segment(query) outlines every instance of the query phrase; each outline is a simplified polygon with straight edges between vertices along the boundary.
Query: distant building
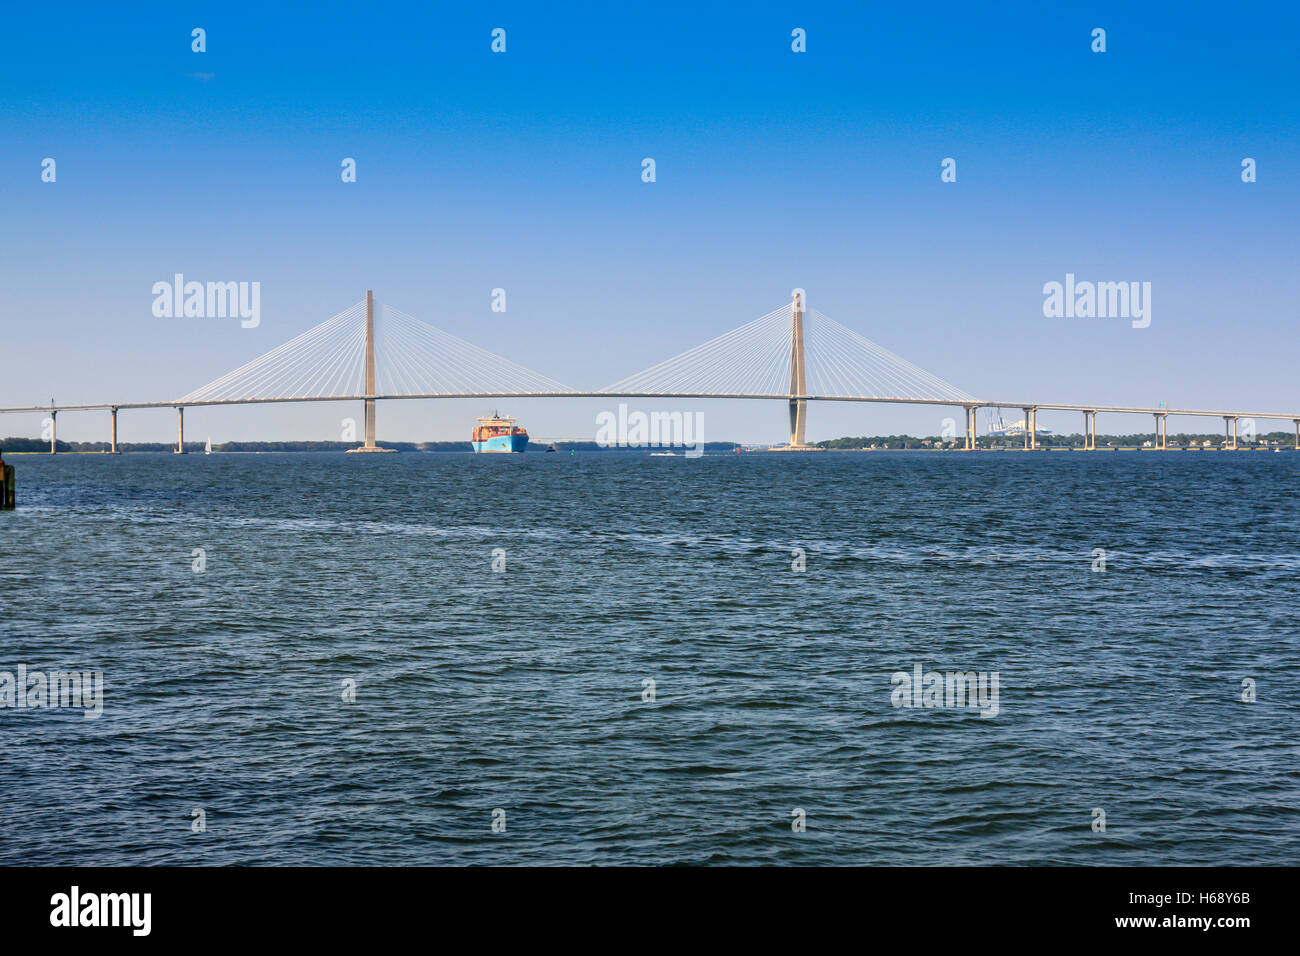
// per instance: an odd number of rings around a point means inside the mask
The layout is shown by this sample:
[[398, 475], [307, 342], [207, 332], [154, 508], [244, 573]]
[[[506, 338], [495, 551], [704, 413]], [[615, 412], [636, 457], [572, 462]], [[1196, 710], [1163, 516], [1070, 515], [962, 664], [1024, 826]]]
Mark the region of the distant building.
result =
[[[1027, 426], [1025, 419], [1010, 423], [1006, 423], [1000, 415], [995, 421], [990, 414], [987, 435], [991, 437], [1005, 437], [1022, 436], [1026, 434]], [[1036, 435], [1051, 435], [1053, 431], [1040, 427], [1036, 427]]]

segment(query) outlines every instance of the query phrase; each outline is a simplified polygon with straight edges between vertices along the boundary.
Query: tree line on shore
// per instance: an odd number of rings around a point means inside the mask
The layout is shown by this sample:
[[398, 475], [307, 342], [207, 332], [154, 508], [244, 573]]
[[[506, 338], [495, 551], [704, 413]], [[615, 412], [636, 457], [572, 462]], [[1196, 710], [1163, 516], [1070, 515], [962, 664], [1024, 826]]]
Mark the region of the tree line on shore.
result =
[[[953, 438], [886, 435], [878, 436], [843, 437], [812, 443], [828, 450], [911, 449], [936, 449], [964, 447], [964, 435]], [[212, 445], [217, 453], [342, 452], [357, 447], [355, 442], [321, 441], [231, 441]], [[470, 452], [472, 447], [468, 441], [381, 442], [381, 446], [401, 452]], [[1237, 447], [1296, 447], [1292, 432], [1275, 431], [1249, 438], [1238, 436]], [[1170, 447], [1221, 447], [1225, 440], [1223, 434], [1169, 434], [1167, 442]], [[0, 449], [12, 453], [49, 453], [50, 441], [36, 438], [10, 437], [0, 441]], [[1151, 432], [1125, 435], [1096, 435], [1097, 447], [1140, 447], [1154, 440]], [[1082, 434], [1064, 435], [1038, 435], [1037, 444], [1040, 448], [1084, 448], [1086, 440]], [[55, 446], [58, 453], [105, 453], [111, 448], [108, 442], [82, 442], [57, 440]], [[654, 448], [603, 447], [593, 442], [558, 442], [554, 447], [563, 451], [645, 452]], [[118, 443], [118, 450], [125, 453], [171, 453], [176, 444], [161, 442]], [[978, 448], [1024, 448], [1023, 436], [984, 436], [976, 438]], [[707, 442], [704, 451], [713, 454], [734, 450], [739, 444], [731, 442]], [[203, 453], [205, 442], [186, 442], [185, 448], [188, 453]], [[540, 443], [532, 443], [529, 452], [542, 452], [546, 447]]]
[[[322, 441], [231, 441], [212, 444], [213, 453], [326, 452], [343, 452], [358, 446], [356, 442]], [[470, 441], [443, 441], [405, 442], [379, 440], [378, 445], [401, 452], [468, 452], [472, 450]], [[49, 453], [50, 441], [37, 438], [12, 437], [0, 440], [0, 449], [13, 453]], [[87, 442], [57, 440], [54, 447], [58, 453], [104, 453], [110, 451], [110, 443], [105, 441]], [[176, 449], [175, 443], [157, 442], [118, 442], [118, 451], [125, 453], [152, 452], [170, 453]], [[605, 448], [594, 442], [558, 442], [555, 447], [559, 450], [629, 452], [654, 450], [645, 448]], [[730, 442], [707, 442], [705, 452], [731, 451], [736, 445]], [[206, 442], [185, 442], [186, 453], [203, 453]], [[531, 452], [545, 452], [547, 445], [533, 442], [527, 449]]]
[[[932, 436], [924, 438], [906, 435], [843, 437], [815, 443], [818, 447], [833, 450], [904, 449], [950, 448], [964, 446], [964, 434], [953, 437]], [[1238, 435], [1237, 447], [1295, 447], [1294, 433], [1286, 431], [1275, 431], [1249, 438]], [[1226, 442], [1223, 434], [1168, 434], [1167, 443], [1169, 447], [1220, 447]], [[1141, 447], [1146, 443], [1154, 443], [1153, 432], [1120, 435], [1096, 434], [1096, 447]], [[1082, 433], [1066, 435], [1050, 435], [1039, 433], [1036, 440], [1038, 448], [1083, 448], [1087, 443]], [[976, 437], [977, 448], [1024, 448], [1024, 435], [1002, 436], [981, 435]]]

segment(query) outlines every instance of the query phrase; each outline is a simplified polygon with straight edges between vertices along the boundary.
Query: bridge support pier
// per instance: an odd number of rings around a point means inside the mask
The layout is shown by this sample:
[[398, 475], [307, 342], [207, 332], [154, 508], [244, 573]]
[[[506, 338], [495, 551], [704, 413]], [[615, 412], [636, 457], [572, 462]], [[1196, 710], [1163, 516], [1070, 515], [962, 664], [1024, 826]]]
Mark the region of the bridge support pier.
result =
[[1167, 413], [1158, 413], [1153, 413], [1155, 429], [1155, 433], [1153, 447], [1156, 450], [1167, 450]]
[[1297, 451], [1300, 451], [1300, 419], [1293, 420], [1296, 435], [1295, 439], [1295, 447]]
[[971, 451], [975, 450], [975, 438], [974, 429], [975, 409], [969, 406], [964, 406], [965, 422], [964, 450]]
[[[375, 392], [374, 335], [373, 292], [368, 289], [366, 302], [365, 349], [365, 387], [367, 396], [373, 396]], [[368, 397], [364, 403], [365, 448], [373, 448], [376, 444], [376, 410], [374, 397]]]
[[1024, 450], [1030, 450], [1031, 432], [1030, 423], [1033, 409], [1029, 407], [1023, 408], [1024, 418]]
[[50, 454], [53, 455], [57, 453], [56, 443], [57, 429], [57, 410], [51, 409], [51, 416], [50, 449]]
[[184, 422], [183, 418], [184, 406], [177, 406], [178, 416], [178, 444], [174, 454], [184, 454]]
[[791, 347], [790, 353], [789, 410], [789, 448], [795, 450], [806, 449], [807, 400], [794, 397], [806, 395], [806, 373], [803, 319], [805, 308], [802, 292], [797, 290], [793, 293], [792, 304]]
[[1036, 423], [1036, 416], [1037, 408], [1035, 407], [1030, 409], [1029, 421], [1027, 423], [1029, 431], [1030, 450], [1036, 450], [1037, 446], [1036, 437], [1037, 430]]
[[1225, 437], [1224, 448], [1227, 450], [1237, 450], [1237, 418], [1233, 416], [1224, 416], [1225, 426]]
[[376, 385], [375, 362], [373, 294], [371, 290], [366, 291], [365, 353], [365, 379], [364, 420], [365, 440], [363, 445], [353, 449], [348, 449], [348, 453], [391, 452], [396, 450], [379, 447], [376, 443], [376, 402], [374, 398]]
[[118, 408], [114, 407], [110, 409], [111, 421], [111, 433], [110, 454], [118, 454], [117, 441], [117, 418]]
[[1161, 412], [1153, 413], [1154, 425], [1154, 439], [1152, 444], [1153, 450], [1164, 450], [1165, 444], [1162, 434], [1162, 427], [1164, 416]]

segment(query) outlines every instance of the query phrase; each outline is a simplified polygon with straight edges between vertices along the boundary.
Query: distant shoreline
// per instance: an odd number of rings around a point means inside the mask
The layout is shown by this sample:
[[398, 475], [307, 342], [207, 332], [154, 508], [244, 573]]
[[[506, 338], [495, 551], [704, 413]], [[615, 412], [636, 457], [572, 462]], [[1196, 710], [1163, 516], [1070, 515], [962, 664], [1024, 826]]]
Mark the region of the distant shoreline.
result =
[[[915, 452], [964, 451], [963, 441], [909, 436], [882, 436], [873, 438], [842, 438], [813, 443], [817, 449], [834, 452], [903, 451]], [[353, 442], [274, 441], [270, 442], [229, 442], [213, 446], [212, 454], [343, 453], [357, 446]], [[642, 447], [603, 447], [593, 442], [530, 443], [526, 454], [544, 454], [553, 446], [557, 452], [595, 452], [605, 454], [648, 454], [667, 451], [684, 456], [684, 446]], [[378, 444], [402, 453], [473, 454], [469, 441], [427, 442], [387, 442], [380, 440]], [[1221, 435], [1170, 435], [1166, 451], [1217, 451], [1234, 449], [1226, 447]], [[1096, 435], [1097, 451], [1135, 451], [1156, 450], [1147, 435]], [[1278, 432], [1259, 436], [1255, 443], [1239, 439], [1235, 451], [1295, 450], [1294, 435]], [[50, 455], [48, 440], [11, 437], [0, 441], [5, 456]], [[1082, 435], [1068, 436], [1040, 436], [1036, 452], [1084, 450]], [[762, 454], [772, 446], [731, 442], [706, 442], [703, 453], [712, 455], [733, 453]], [[108, 442], [58, 442], [56, 453], [66, 455], [107, 455]], [[118, 443], [120, 454], [172, 454], [176, 450], [173, 443]], [[977, 440], [977, 451], [1025, 451], [1022, 439], [990, 438], [984, 435]], [[185, 443], [186, 454], [204, 454], [205, 442]]]

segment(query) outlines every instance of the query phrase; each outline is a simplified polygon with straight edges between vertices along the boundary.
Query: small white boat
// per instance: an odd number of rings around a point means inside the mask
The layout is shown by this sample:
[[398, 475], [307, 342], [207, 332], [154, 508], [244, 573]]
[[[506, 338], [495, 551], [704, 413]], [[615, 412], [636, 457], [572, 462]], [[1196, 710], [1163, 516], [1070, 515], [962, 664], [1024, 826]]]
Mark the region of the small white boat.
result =
[[209, 455], [212, 454], [212, 444], [210, 436], [208, 436], [206, 442], [204, 452], [205, 455]]

